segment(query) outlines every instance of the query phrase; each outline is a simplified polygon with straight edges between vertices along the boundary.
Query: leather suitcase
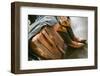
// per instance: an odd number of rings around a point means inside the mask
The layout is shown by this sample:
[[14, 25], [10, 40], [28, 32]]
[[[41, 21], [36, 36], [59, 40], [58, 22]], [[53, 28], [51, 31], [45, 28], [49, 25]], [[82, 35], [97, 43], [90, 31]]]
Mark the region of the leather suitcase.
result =
[[32, 48], [34, 53], [42, 59], [62, 59], [64, 56], [64, 52], [65, 54], [64, 49], [64, 41], [63, 40], [57, 32], [53, 30], [53, 27], [49, 27], [47, 26], [43, 28], [40, 32], [41, 33], [39, 33], [35, 36], [32, 38], [31, 44], [31, 48]]

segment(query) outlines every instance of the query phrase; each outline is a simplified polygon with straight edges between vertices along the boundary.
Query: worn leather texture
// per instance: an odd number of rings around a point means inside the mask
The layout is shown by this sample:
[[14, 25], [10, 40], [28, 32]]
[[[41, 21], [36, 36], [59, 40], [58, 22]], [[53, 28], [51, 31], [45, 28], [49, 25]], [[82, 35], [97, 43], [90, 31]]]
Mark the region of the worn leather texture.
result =
[[60, 36], [53, 28], [53, 27], [48, 26], [50, 27], [47, 26], [45, 27], [36, 35], [32, 38], [31, 44], [31, 48], [32, 48], [34, 53], [38, 55], [41, 59], [62, 59], [64, 55], [65, 51], [64, 53], [64, 42], [62, 38]]

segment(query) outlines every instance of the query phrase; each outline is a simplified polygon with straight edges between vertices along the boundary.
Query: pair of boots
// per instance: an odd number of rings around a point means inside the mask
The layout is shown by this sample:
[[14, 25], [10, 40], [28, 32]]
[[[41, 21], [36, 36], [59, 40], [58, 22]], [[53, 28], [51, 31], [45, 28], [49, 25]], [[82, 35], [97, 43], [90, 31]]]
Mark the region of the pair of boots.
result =
[[80, 48], [84, 46], [85, 45], [85, 41], [87, 40], [80, 40], [77, 38], [75, 36], [71, 27], [67, 27], [67, 31], [61, 32], [63, 31], [58, 31], [58, 32], [63, 39], [67, 45], [73, 48]]

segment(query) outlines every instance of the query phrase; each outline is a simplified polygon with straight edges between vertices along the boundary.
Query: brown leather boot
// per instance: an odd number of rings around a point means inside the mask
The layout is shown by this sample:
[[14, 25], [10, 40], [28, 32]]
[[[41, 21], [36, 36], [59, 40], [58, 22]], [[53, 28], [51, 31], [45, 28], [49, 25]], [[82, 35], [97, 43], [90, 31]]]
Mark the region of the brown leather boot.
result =
[[81, 40], [75, 36], [73, 31], [71, 27], [66, 27], [69, 35], [73, 41], [80, 42], [81, 43], [85, 43], [86, 45], [86, 40]]
[[80, 48], [84, 46], [86, 44], [74, 41], [72, 41], [72, 44], [67, 45], [73, 48]]

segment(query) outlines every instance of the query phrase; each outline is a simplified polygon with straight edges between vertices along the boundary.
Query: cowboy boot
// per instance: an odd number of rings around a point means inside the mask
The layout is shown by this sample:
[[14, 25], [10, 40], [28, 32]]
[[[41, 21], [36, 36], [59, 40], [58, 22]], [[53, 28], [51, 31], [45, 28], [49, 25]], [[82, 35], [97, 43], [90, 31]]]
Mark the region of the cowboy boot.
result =
[[86, 40], [80, 40], [79, 38], [75, 37], [74, 33], [71, 27], [68, 27], [67, 30], [72, 40], [78, 42], [82, 43], [86, 43]]
[[73, 41], [69, 35], [68, 32], [64, 32], [58, 31], [58, 32], [63, 39], [66, 44], [71, 47], [76, 48], [80, 48], [84, 46], [84, 44], [79, 42]]

